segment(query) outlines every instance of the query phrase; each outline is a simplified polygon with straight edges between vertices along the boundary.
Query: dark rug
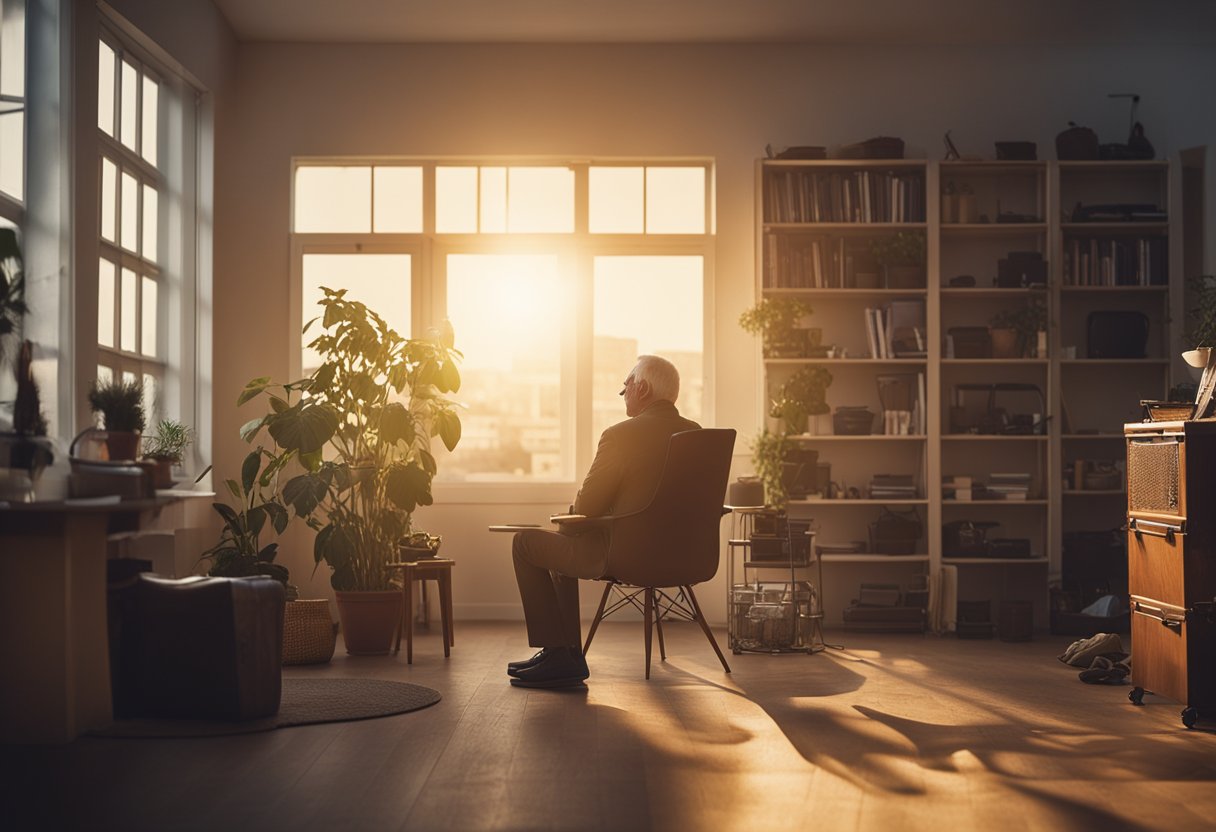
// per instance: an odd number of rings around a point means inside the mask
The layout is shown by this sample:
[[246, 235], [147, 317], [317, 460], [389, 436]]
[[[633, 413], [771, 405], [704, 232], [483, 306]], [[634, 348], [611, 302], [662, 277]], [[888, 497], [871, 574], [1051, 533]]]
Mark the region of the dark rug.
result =
[[330, 678], [311, 679], [299, 678], [283, 678], [280, 711], [272, 717], [236, 722], [169, 719], [135, 719], [115, 721], [110, 727], [89, 732], [90, 736], [118, 738], [216, 736], [259, 732], [300, 725], [369, 719], [403, 713], [428, 707], [440, 701], [442, 695], [437, 691], [420, 685], [376, 679]]

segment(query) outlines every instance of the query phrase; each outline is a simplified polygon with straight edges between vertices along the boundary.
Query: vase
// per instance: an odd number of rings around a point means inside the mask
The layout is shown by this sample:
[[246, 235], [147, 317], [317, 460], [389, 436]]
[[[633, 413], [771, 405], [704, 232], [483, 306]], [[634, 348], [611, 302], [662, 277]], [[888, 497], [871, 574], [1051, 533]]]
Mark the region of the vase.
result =
[[348, 654], [357, 656], [368, 655], [388, 655], [392, 646], [393, 638], [400, 623], [403, 599], [400, 591], [335, 591], [341, 629]]
[[137, 458], [140, 441], [140, 433], [132, 431], [106, 431], [106, 445], [109, 457], [111, 461], [124, 460], [133, 460]]

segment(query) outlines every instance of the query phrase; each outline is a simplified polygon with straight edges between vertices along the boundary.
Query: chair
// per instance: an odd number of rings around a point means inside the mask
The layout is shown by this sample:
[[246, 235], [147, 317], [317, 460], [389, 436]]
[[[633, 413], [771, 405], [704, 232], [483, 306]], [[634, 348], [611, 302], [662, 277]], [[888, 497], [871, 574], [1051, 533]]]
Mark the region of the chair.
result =
[[[726, 672], [731, 671], [702, 613], [692, 587], [713, 578], [720, 562], [720, 519], [727, 511], [723, 508], [736, 433], [733, 429], [701, 429], [674, 434], [670, 440], [664, 469], [654, 497], [645, 509], [628, 514], [601, 518], [589, 518], [587, 522], [607, 525], [611, 536], [604, 574], [598, 579], [607, 583], [583, 649], [587, 653], [601, 620], [629, 605], [641, 611], [644, 619], [646, 678], [650, 677], [653, 626], [657, 630], [661, 660], [667, 660], [661, 621], [668, 616], [698, 622]], [[614, 589], [620, 597], [608, 604]]]

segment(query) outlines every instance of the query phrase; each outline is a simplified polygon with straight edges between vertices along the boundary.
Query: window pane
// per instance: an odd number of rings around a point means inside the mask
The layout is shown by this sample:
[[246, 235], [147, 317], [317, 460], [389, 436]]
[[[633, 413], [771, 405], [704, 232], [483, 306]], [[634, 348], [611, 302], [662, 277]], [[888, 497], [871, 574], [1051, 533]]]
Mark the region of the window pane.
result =
[[532, 233], [541, 232], [568, 233], [574, 230], [574, 172], [567, 167], [518, 167], [509, 169], [508, 204], [508, 230], [513, 233]]
[[143, 185], [142, 225], [141, 252], [143, 257], [152, 262], [156, 262], [158, 254], [158, 192], [152, 187], [148, 185]]
[[303, 166], [297, 169], [295, 195], [295, 228], [296, 232], [315, 233], [323, 232], [338, 233], [370, 232], [371, 228], [371, 168], [366, 166], [322, 167]]
[[422, 190], [422, 169], [418, 167], [375, 167], [374, 172], [374, 231], [384, 233], [421, 233], [423, 229]]
[[115, 66], [115, 53], [104, 41], [99, 41], [98, 110], [98, 127], [109, 136], [114, 136]]
[[673, 362], [680, 372], [681, 384], [677, 404], [683, 416], [698, 421], [703, 414], [703, 259], [698, 256], [611, 256], [594, 258], [594, 318], [592, 426], [595, 438], [606, 428], [626, 417], [619, 393], [624, 380], [639, 354], [657, 354]]
[[138, 251], [138, 184], [134, 177], [124, 171], [121, 177], [121, 223], [120, 230], [121, 244], [124, 248], [134, 251]]
[[474, 167], [437, 167], [435, 172], [436, 180], [435, 208], [436, 220], [436, 232], [441, 233], [473, 233], [477, 232], [478, 180], [478, 169]]
[[142, 157], [153, 165], [157, 165], [158, 135], [158, 83], [145, 75], [143, 79], [141, 150]]
[[25, 94], [25, 5], [23, 0], [5, 0], [0, 5], [3, 11], [0, 26], [0, 94], [24, 98]]
[[137, 349], [137, 281], [135, 272], [124, 267], [121, 272], [120, 330], [120, 349], [133, 352]]
[[591, 167], [589, 171], [589, 230], [593, 233], [643, 233], [643, 208], [644, 190], [643, 167]]
[[565, 313], [557, 257], [548, 255], [452, 255], [447, 258], [448, 315], [454, 326], [456, 347], [463, 352], [461, 401], [469, 406], [462, 414], [462, 439], [455, 452], [438, 467], [444, 480], [558, 479], [569, 472], [562, 455], [561, 325]]
[[[411, 337], [411, 297], [412, 257], [407, 254], [304, 254], [302, 271], [302, 326], [320, 315], [320, 308], [317, 304], [323, 295], [321, 287], [349, 290], [346, 297], [366, 304], [384, 319], [389, 326], [405, 337]], [[320, 322], [316, 322], [302, 336], [302, 367], [306, 373], [320, 365], [318, 354], [306, 346], [321, 332]]]
[[158, 356], [157, 339], [158, 329], [157, 325], [158, 317], [158, 286], [155, 279], [144, 276], [142, 282], [141, 315], [142, 320], [141, 341], [141, 351], [145, 356], [154, 357]]
[[507, 229], [507, 176], [505, 167], [482, 167], [481, 171], [480, 204], [480, 231], [484, 233], [504, 233]]
[[24, 200], [24, 113], [9, 113], [0, 117], [0, 189], [17, 200]]
[[113, 348], [115, 344], [114, 338], [116, 265], [103, 258], [99, 261], [98, 284], [98, 342], [101, 346]]
[[165, 417], [162, 399], [160, 392], [160, 382], [157, 377], [149, 373], [144, 373], [142, 377], [143, 393], [143, 401], [147, 426], [149, 430]]
[[704, 167], [647, 167], [646, 207], [646, 233], [659, 234], [705, 234], [705, 184], [706, 172]]
[[101, 205], [100, 215], [101, 219], [101, 236], [108, 241], [116, 242], [116, 187], [117, 169], [115, 164], [108, 159], [102, 158]]
[[120, 141], [126, 146], [134, 150], [136, 146], [136, 139], [138, 115], [138, 72], [135, 66], [124, 60], [121, 63], [120, 125]]
[[[101, 383], [109, 383], [114, 377], [114, 372], [112, 368], [108, 366], [99, 364], [97, 368], [97, 380]], [[100, 419], [100, 414], [97, 414], [97, 418]]]

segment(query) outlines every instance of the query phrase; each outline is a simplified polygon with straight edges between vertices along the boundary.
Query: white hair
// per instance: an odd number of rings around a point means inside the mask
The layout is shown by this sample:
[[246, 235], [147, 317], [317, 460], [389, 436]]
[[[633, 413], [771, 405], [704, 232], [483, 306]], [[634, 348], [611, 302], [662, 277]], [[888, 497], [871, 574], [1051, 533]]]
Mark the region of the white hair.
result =
[[665, 400], [674, 403], [678, 397], [680, 384], [679, 373], [675, 365], [666, 359], [653, 355], [643, 355], [638, 357], [637, 363], [632, 372], [635, 382], [646, 381], [651, 389], [651, 394], [653, 398]]

